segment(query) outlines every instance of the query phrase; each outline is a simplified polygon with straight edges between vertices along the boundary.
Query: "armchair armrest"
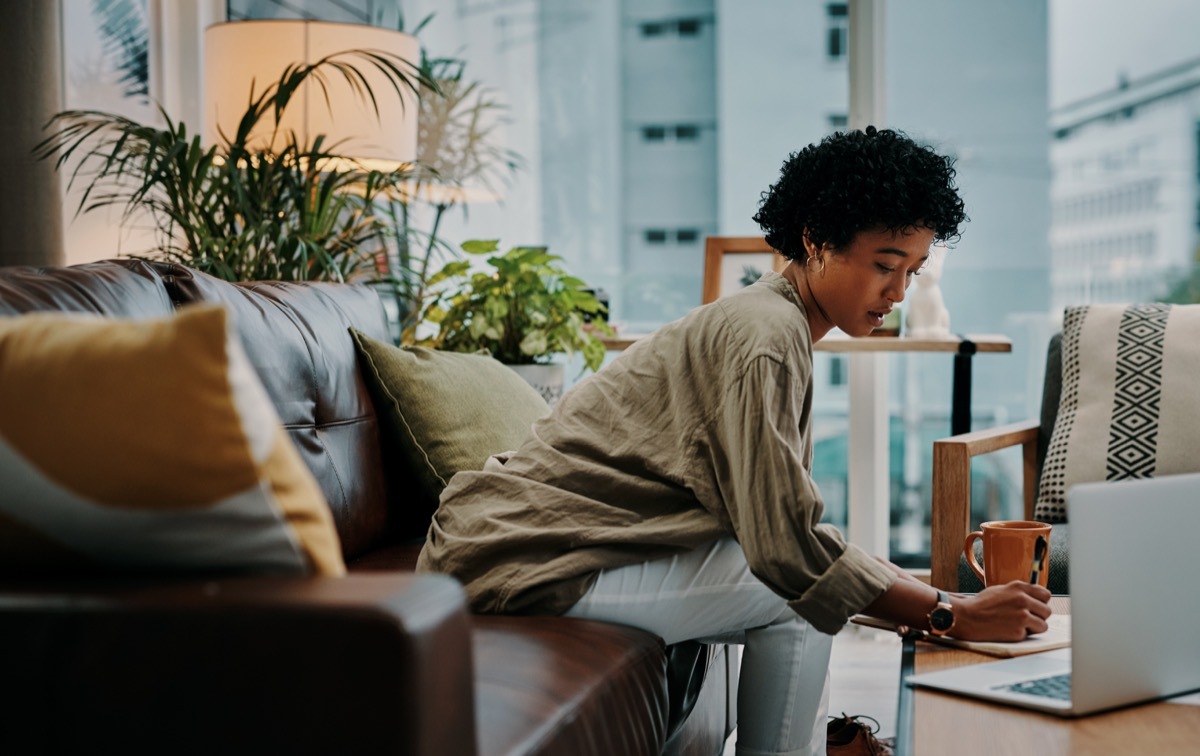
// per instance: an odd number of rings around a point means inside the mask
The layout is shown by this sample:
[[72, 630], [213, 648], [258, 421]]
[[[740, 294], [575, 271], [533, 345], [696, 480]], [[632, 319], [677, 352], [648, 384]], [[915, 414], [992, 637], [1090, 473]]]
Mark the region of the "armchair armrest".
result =
[[0, 585], [0, 659], [9, 692], [0, 744], [2, 752], [335, 753], [472, 754], [476, 753], [470, 622], [462, 587], [446, 576], [391, 573], [328, 578], [246, 577], [204, 581], [112, 579]]
[[1023, 446], [1023, 466], [1024, 511], [1026, 519], [1032, 518], [1037, 471], [1037, 438], [1040, 425], [1035, 419], [984, 430], [962, 434], [934, 441], [932, 484], [931, 584], [950, 591], [958, 589], [958, 566], [963, 542], [970, 529], [971, 461], [973, 457], [1018, 445]]

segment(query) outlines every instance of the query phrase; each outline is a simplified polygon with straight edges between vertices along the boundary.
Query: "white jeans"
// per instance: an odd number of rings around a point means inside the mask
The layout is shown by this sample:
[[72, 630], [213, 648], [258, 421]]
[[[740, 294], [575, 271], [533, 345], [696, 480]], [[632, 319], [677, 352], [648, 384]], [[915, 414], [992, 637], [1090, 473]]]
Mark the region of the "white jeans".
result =
[[819, 632], [793, 612], [782, 599], [751, 574], [740, 545], [729, 537], [697, 550], [669, 558], [603, 571], [587, 594], [567, 612], [567, 616], [602, 620], [639, 627], [661, 636], [667, 644], [688, 640], [744, 644], [738, 693], [737, 754], [747, 756], [824, 754], [828, 697], [828, 672], [832, 637]]

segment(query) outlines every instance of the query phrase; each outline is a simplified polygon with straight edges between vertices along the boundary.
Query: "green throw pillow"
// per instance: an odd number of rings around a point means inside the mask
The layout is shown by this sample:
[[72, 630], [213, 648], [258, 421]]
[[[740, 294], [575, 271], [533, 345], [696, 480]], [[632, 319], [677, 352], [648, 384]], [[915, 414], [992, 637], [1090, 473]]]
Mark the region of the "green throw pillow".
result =
[[364, 363], [367, 386], [372, 395], [384, 433], [416, 477], [426, 503], [434, 504], [455, 472], [481, 469], [489, 456], [518, 448], [530, 435], [532, 423], [549, 413], [549, 408], [538, 392], [513, 371], [490, 356], [440, 351], [419, 347], [398, 347], [350, 329]]

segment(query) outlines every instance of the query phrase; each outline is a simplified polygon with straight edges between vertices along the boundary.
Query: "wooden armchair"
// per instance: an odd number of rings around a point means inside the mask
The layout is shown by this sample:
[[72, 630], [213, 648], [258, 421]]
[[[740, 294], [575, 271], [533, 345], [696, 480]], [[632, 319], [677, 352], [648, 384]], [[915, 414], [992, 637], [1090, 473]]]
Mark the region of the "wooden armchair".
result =
[[971, 461], [973, 457], [1018, 445], [1023, 447], [1023, 465], [1024, 519], [1032, 519], [1041, 460], [1037, 456], [1037, 441], [1040, 424], [1036, 419], [985, 430], [961, 434], [934, 442], [933, 471], [931, 552], [931, 581], [934, 586], [948, 590], [959, 590], [959, 564], [965, 537], [970, 532], [971, 494]]
[[[1029, 420], [995, 428], [962, 434], [934, 442], [932, 487], [931, 584], [946, 590], [977, 590], [981, 587], [973, 574], [966, 570], [962, 551], [964, 539], [971, 529], [971, 462], [974, 457], [1018, 445], [1022, 447], [1024, 519], [1032, 519], [1040, 474], [1057, 412], [1061, 390], [1061, 335], [1055, 335], [1049, 343], [1040, 420]], [[1050, 589], [1058, 594], [1068, 592], [1066, 524], [1055, 524], [1051, 542]]]

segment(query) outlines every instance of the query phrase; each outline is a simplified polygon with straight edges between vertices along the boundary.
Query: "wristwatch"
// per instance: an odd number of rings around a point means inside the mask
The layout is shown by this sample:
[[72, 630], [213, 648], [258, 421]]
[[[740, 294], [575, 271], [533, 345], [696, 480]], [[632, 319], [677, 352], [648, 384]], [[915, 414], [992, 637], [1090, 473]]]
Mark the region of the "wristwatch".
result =
[[937, 593], [937, 604], [928, 615], [928, 619], [931, 634], [935, 636], [944, 636], [952, 630], [955, 624], [955, 618], [953, 608], [950, 602], [950, 597], [946, 592], [939, 589]]

